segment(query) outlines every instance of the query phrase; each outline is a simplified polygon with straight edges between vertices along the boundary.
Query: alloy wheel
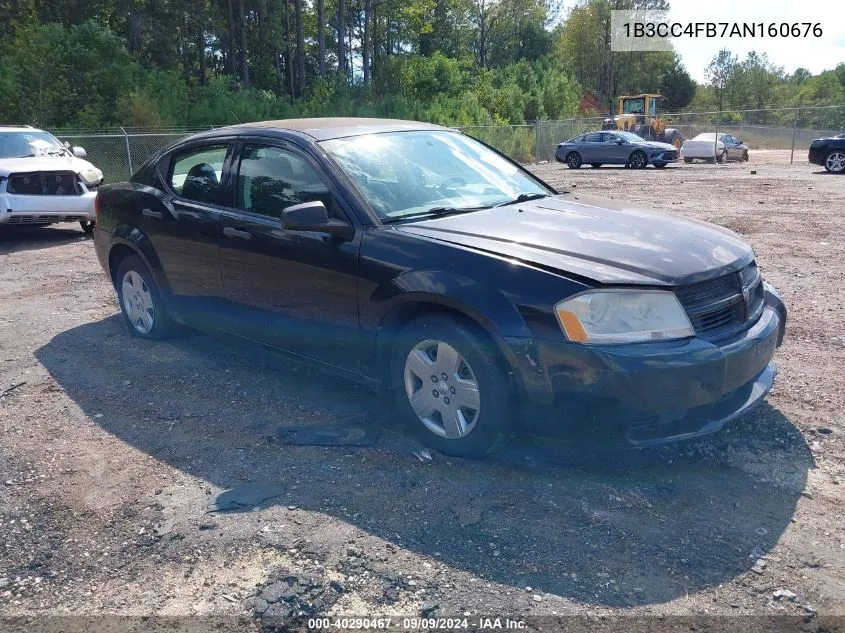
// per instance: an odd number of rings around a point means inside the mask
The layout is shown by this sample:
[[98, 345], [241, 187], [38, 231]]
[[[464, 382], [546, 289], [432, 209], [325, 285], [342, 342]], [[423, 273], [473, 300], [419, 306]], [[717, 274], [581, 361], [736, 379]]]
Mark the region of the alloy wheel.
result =
[[471, 433], [478, 423], [481, 406], [479, 387], [475, 374], [466, 359], [450, 344], [437, 340], [425, 340], [413, 347], [405, 359], [404, 376], [405, 391], [414, 412], [427, 429], [438, 436], [448, 439], [460, 439]]
[[150, 289], [141, 275], [132, 269], [125, 273], [122, 282], [122, 296], [123, 306], [128, 320], [139, 333], [148, 335], [154, 327], [155, 307]]
[[841, 152], [832, 152], [825, 158], [825, 168], [831, 172], [837, 173], [845, 171], [845, 153]]

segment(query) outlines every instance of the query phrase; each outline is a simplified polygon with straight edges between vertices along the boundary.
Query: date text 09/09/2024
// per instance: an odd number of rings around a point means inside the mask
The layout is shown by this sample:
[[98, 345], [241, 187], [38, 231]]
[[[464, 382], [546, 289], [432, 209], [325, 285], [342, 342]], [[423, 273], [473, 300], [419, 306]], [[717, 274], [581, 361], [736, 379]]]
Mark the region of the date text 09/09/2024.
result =
[[467, 617], [449, 618], [421, 618], [417, 617], [409, 618], [363, 618], [359, 617], [343, 618], [317, 618], [308, 618], [307, 624], [308, 630], [383, 630], [401, 628], [408, 631], [464, 630], [468, 629], [501, 630], [520, 630], [525, 629], [526, 625], [525, 621], [496, 617], [481, 617], [471, 618]]
[[718, 22], [673, 23], [667, 22], [626, 22], [622, 25], [624, 29], [624, 38], [669, 38], [695, 37], [722, 38], [726, 37], [745, 38], [767, 37], [772, 38], [797, 38], [820, 37], [824, 34], [820, 23], [803, 22], [799, 23], [740, 23]]

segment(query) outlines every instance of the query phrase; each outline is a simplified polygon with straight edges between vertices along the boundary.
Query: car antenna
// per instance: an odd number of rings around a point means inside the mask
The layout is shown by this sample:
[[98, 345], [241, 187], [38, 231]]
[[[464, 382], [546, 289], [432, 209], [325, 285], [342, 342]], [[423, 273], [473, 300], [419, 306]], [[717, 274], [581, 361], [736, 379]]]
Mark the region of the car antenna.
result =
[[232, 115], [236, 120], [238, 124], [242, 124], [242, 123], [238, 117], [236, 115], [233, 110], [229, 110]]

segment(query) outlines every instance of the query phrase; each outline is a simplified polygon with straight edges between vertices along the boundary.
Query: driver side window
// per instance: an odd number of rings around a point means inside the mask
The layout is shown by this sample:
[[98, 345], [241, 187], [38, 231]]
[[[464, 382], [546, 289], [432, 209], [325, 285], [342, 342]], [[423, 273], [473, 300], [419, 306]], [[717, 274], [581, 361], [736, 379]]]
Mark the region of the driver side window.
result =
[[294, 205], [318, 200], [323, 202], [330, 218], [345, 219], [330, 191], [314, 168], [305, 160], [292, 152], [272, 146], [254, 145], [246, 145], [243, 150], [238, 173], [235, 202], [237, 208], [274, 218], [279, 219], [284, 208]]

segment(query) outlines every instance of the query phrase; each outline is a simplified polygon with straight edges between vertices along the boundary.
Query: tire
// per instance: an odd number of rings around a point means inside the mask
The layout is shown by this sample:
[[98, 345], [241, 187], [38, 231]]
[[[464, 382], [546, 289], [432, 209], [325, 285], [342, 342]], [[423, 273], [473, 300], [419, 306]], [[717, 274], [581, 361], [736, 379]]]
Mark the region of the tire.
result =
[[653, 163], [653, 166], [658, 169], [662, 169], [666, 167], [667, 164], [665, 163]]
[[749, 155], [747, 151], [745, 151], [742, 156], [741, 161], [744, 162], [748, 162], [749, 158]]
[[727, 152], [723, 150], [716, 158], [715, 161], [716, 162], [720, 164], [725, 164], [727, 161]]
[[166, 311], [159, 291], [149, 271], [138, 255], [130, 255], [120, 262], [116, 279], [116, 288], [122, 315], [125, 323], [131, 334], [146, 339], [164, 339], [171, 333], [172, 322]]
[[845, 150], [834, 150], [827, 154], [824, 161], [824, 167], [827, 172], [840, 174], [845, 172]]
[[671, 144], [680, 152], [683, 142], [683, 137], [680, 132], [676, 129], [670, 128], [666, 128], [663, 133], [664, 142]]
[[602, 167], [602, 164], [600, 163], [591, 163], [591, 167], [597, 169]]
[[92, 235], [96, 225], [96, 221], [86, 221], [82, 220], [84, 221], [80, 221], [80, 225], [83, 231], [87, 235]]
[[[463, 457], [481, 457], [491, 452], [511, 432], [509, 384], [503, 361], [493, 343], [452, 317], [434, 314], [420, 317], [402, 328], [392, 349], [389, 382], [398, 412], [421, 442], [444, 454]], [[476, 408], [469, 406], [460, 407], [461, 392], [466, 405], [478, 404]], [[412, 397], [417, 396], [417, 406], [412, 405]], [[450, 414], [446, 419], [441, 411]]]
[[688, 164], [691, 164], [693, 161], [693, 159], [691, 158], [684, 158], [684, 162]]
[[571, 169], [579, 169], [582, 164], [582, 160], [580, 154], [577, 152], [570, 152], [566, 155], [566, 159], [567, 166]]
[[637, 169], [645, 169], [648, 164], [648, 158], [644, 152], [640, 150], [636, 150], [630, 155], [628, 163], [632, 168]]

